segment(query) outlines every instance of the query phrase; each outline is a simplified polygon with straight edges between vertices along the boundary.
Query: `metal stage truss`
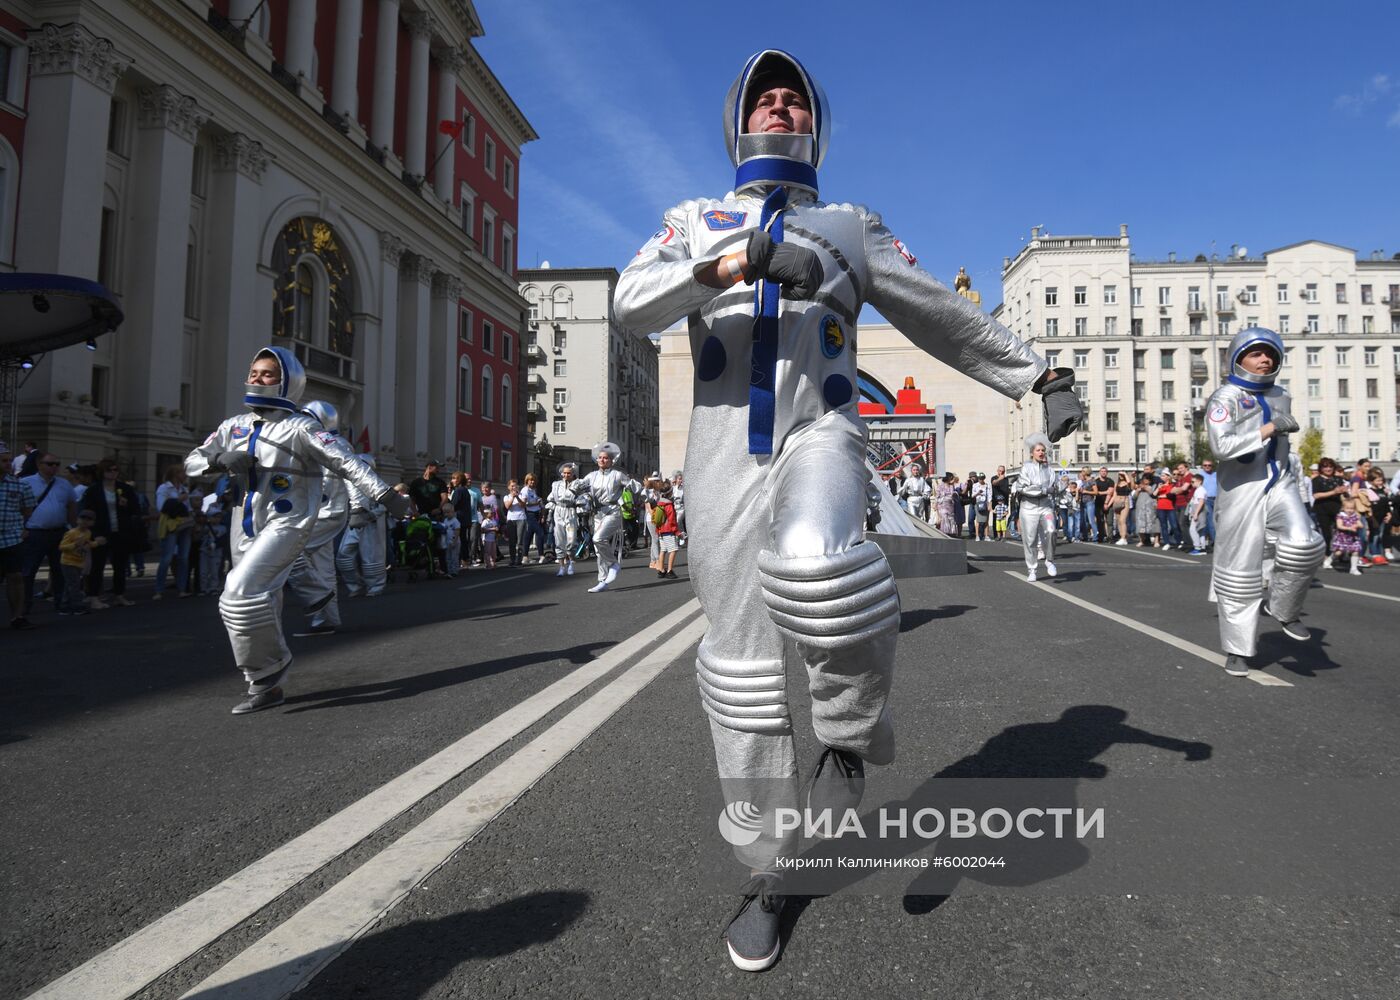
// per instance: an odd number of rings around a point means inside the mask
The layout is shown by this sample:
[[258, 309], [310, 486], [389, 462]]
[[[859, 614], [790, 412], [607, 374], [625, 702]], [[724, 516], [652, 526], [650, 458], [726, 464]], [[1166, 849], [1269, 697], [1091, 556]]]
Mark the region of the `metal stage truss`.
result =
[[930, 476], [939, 477], [945, 473], [946, 433], [955, 421], [951, 405], [942, 404], [925, 414], [881, 414], [864, 416], [869, 431], [867, 450], [869, 460], [883, 479], [887, 481], [900, 473], [909, 463], [918, 462]]

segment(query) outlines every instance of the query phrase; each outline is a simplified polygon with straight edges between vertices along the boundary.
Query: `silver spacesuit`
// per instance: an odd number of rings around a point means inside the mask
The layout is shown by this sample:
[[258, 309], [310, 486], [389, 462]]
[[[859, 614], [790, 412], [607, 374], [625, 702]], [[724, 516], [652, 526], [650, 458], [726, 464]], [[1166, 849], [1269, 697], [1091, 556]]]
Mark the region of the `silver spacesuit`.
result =
[[899, 498], [907, 500], [910, 516], [927, 521], [927, 509], [932, 490], [928, 480], [922, 474], [922, 468], [916, 464], [909, 466], [909, 472], [899, 489]]
[[[710, 620], [697, 657], [698, 686], [710, 720], [721, 784], [731, 806], [744, 799], [765, 811], [796, 800], [796, 765], [785, 683], [784, 637], [794, 640], [807, 667], [814, 728], [821, 743], [879, 765], [895, 758], [894, 729], [888, 703], [901, 610], [892, 572], [879, 547], [865, 541], [867, 427], [857, 412], [856, 322], [868, 302], [926, 352], [1014, 399], [1028, 392], [1046, 367], [1016, 336], [919, 268], [912, 253], [866, 207], [818, 201], [816, 175], [831, 128], [825, 96], [794, 57], [772, 49], [751, 58], [727, 96], [723, 129], [736, 172], [735, 191], [722, 198], [686, 201], [666, 212], [660, 228], [622, 273], [615, 295], [618, 322], [633, 331], [658, 331], [686, 317], [696, 372], [686, 469], [690, 577]], [[696, 276], [747, 245], [756, 226], [772, 238], [816, 252], [821, 282], [809, 299], [789, 298], [770, 280], [718, 290]], [[814, 134], [745, 133], [749, 86], [762, 66], [777, 59], [788, 62], [810, 103]], [[766, 866], [794, 843], [765, 836], [734, 853], [752, 867]]]
[[[347, 482], [347, 503], [349, 510], [347, 526], [335, 556], [336, 568], [349, 596], [356, 597], [362, 595], [376, 597], [383, 593], [387, 584], [386, 554], [385, 550], [387, 529], [385, 508], [373, 498], [364, 494], [351, 482]], [[374, 464], [372, 455], [362, 454], [357, 457], [372, 468]]]
[[546, 500], [546, 508], [550, 513], [553, 527], [556, 561], [560, 563], [558, 575], [572, 574], [573, 551], [577, 543], [578, 519], [578, 500], [572, 488], [577, 479], [564, 480], [563, 474], [567, 468], [571, 475], [576, 475], [576, 467], [570, 462], [560, 466], [561, 478], [555, 481]]
[[[1232, 371], [1207, 402], [1206, 419], [1210, 446], [1218, 463], [1218, 492], [1215, 508], [1216, 540], [1210, 595], [1217, 602], [1222, 646], [1225, 653], [1247, 658], [1255, 653], [1257, 620], [1262, 599], [1266, 545], [1273, 541], [1273, 557], [1269, 585], [1269, 611], [1282, 623], [1297, 622], [1308, 586], [1325, 556], [1325, 545], [1303, 504], [1290, 462], [1289, 429], [1297, 430], [1289, 393], [1274, 383], [1285, 351], [1280, 335], [1270, 330], [1246, 327], [1233, 337], [1227, 356]], [[1273, 371], [1267, 375], [1254, 374], [1239, 364], [1248, 351], [1263, 346], [1276, 356]], [[1272, 422], [1278, 429], [1266, 441], [1260, 436], [1263, 426]]]
[[245, 500], [232, 519], [231, 551], [233, 563], [218, 604], [237, 664], [249, 683], [250, 696], [276, 688], [292, 659], [281, 629], [282, 591], [296, 557], [302, 552], [317, 522], [325, 469], [343, 476], [365, 494], [378, 497], [390, 490], [364, 463], [358, 461], [342, 439], [322, 429], [316, 420], [299, 412], [298, 403], [306, 382], [302, 366], [289, 349], [273, 347], [260, 350], [253, 361], [270, 357], [280, 365], [280, 385], [245, 385], [245, 403], [252, 411], [226, 419], [185, 461], [186, 473], [196, 477], [221, 464], [235, 476], [245, 476]]
[[1048, 576], [1055, 576], [1055, 516], [1056, 504], [1065, 488], [1058, 472], [1049, 464], [1050, 439], [1042, 433], [1033, 433], [1025, 439], [1028, 451], [1033, 452], [1038, 444], [1045, 447], [1045, 461], [1038, 461], [1031, 457], [1024, 463], [1010, 492], [1020, 496], [1019, 523], [1029, 581], [1035, 582], [1039, 555], [1043, 550]]
[[616, 468], [615, 464], [620, 457], [620, 449], [613, 442], [603, 442], [592, 450], [595, 461], [603, 454], [609, 455], [613, 464], [607, 469], [599, 468], [576, 481], [571, 488], [576, 497], [587, 497], [592, 516], [592, 539], [598, 561], [598, 583], [589, 592], [602, 592], [615, 580], [620, 570], [624, 537], [621, 503], [623, 493], [632, 479], [628, 474]]
[[[339, 628], [341, 623], [338, 607], [338, 592], [336, 566], [336, 540], [347, 524], [349, 513], [348, 488], [343, 477], [327, 471], [322, 477], [321, 504], [305, 548], [295, 561], [288, 579], [288, 586], [311, 614], [310, 631], [319, 634]], [[326, 401], [312, 401], [302, 411], [317, 420], [323, 429], [340, 437], [338, 410]]]

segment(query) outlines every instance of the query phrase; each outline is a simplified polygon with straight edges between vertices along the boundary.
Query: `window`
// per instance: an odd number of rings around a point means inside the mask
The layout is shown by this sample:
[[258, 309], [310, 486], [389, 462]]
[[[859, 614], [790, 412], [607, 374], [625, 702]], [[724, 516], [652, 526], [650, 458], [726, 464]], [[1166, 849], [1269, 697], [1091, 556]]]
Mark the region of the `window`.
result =
[[1192, 404], [1200, 404], [1204, 402], [1205, 396], [1205, 383], [1202, 381], [1193, 381], [1190, 388], [1190, 396]]
[[481, 344], [482, 350], [488, 353], [494, 353], [494, 325], [489, 321], [483, 320], [482, 327], [482, 335]]
[[470, 472], [471, 468], [472, 448], [469, 442], [458, 442], [458, 460], [459, 468], [465, 472]]
[[1143, 321], [1141, 317], [1136, 317], [1131, 320], [1131, 336], [1136, 337], [1141, 337], [1143, 333]]
[[1119, 413], [1116, 411], [1110, 411], [1105, 414], [1106, 420], [1106, 431], [1117, 431], [1120, 429], [1119, 420]]
[[1158, 302], [1159, 306], [1171, 306], [1171, 289], [1168, 285], [1158, 288]]
[[459, 339], [467, 343], [473, 343], [473, 314], [469, 309], [461, 308], [459, 314]]
[[1106, 305], [1117, 305], [1116, 290], [1116, 285], [1105, 285], [1103, 288], [1103, 303]]
[[1372, 285], [1366, 284], [1360, 286], [1361, 303], [1364, 305], [1374, 304]]
[[1146, 351], [1133, 351], [1134, 370], [1146, 370]]
[[1258, 294], [1258, 289], [1256, 285], [1247, 285], [1245, 288], [1245, 303], [1249, 305], [1257, 305], [1259, 301]]
[[464, 356], [459, 359], [458, 397], [457, 404], [459, 411], [469, 413], [472, 409], [473, 375], [470, 359]]
[[1380, 412], [1375, 410], [1371, 410], [1367, 412], [1367, 423], [1366, 425], [1368, 430], [1378, 430], [1380, 427]]
[[566, 433], [566, 418], [563, 416], [554, 416], [552, 426], [553, 432], [557, 435], [562, 435]]
[[511, 451], [503, 449], [500, 458], [500, 473], [503, 480], [508, 480], [512, 475], [513, 470], [512, 461], [513, 457]]
[[515, 164], [509, 159], [503, 157], [503, 186], [506, 193], [514, 198], [515, 192]]
[[1163, 370], [1173, 370], [1175, 367], [1175, 350], [1164, 350], [1160, 352], [1160, 365]]
[[1349, 398], [1349, 379], [1343, 378], [1338, 380], [1338, 398]]
[[557, 327], [554, 332], [553, 342], [555, 353], [563, 352], [567, 346], [567, 332]]
[[1172, 320], [1168, 317], [1159, 317], [1159, 336], [1172, 336]]
[[464, 110], [463, 115], [464, 126], [461, 135], [461, 147], [470, 154], [475, 155], [476, 143], [476, 119], [474, 115]]
[[[117, 212], [114, 208], [104, 207], [101, 214], [97, 280], [110, 290], [116, 290], [114, 275], [114, 256], [116, 234]], [[9, 247], [12, 241], [6, 240], [4, 246]]]
[[1118, 361], [1119, 357], [1119, 353], [1117, 349], [1110, 349], [1104, 351], [1104, 367], [1110, 369], [1116, 369], [1119, 365]]
[[1335, 347], [1335, 358], [1338, 366], [1344, 366], [1348, 364], [1350, 359], [1349, 355], [1350, 347]]
[[1079, 443], [1076, 447], [1076, 460], [1078, 464], [1083, 464], [1091, 461], [1090, 445], [1086, 443]]
[[1045, 288], [1045, 306], [1056, 306], [1058, 299], [1058, 291], [1057, 287], [1051, 286]]
[[1081, 402], [1087, 404], [1089, 400], [1089, 386], [1086, 382], [1076, 381], [1076, 384], [1072, 387]]
[[503, 424], [508, 426], [513, 424], [513, 417], [514, 413], [513, 406], [513, 387], [509, 375], [502, 377], [501, 393], [500, 419]]
[[1379, 398], [1378, 385], [1378, 380], [1374, 378], [1368, 378], [1365, 380], [1366, 392], [1366, 397], [1372, 399]]
[[124, 157], [128, 155], [127, 129], [129, 105], [126, 101], [114, 97], [110, 102], [107, 141], [106, 147], [109, 152]]
[[1362, 328], [1361, 332], [1364, 334], [1370, 334], [1375, 332], [1374, 323], [1374, 317], [1370, 315], [1363, 315], [1362, 320]]
[[1342, 441], [1339, 446], [1338, 459], [1344, 461], [1350, 461], [1352, 458], [1352, 446], [1350, 441]]
[[293, 297], [292, 336], [296, 339], [308, 342], [312, 340], [313, 309], [315, 286], [313, 273], [309, 264], [303, 263], [296, 266], [294, 273], [295, 284]]
[[1132, 286], [1130, 292], [1131, 302], [1131, 306], [1139, 308], [1142, 304], [1142, 290], [1140, 286]]
[[1145, 401], [1147, 397], [1146, 390], [1146, 383], [1142, 381], [1136, 381], [1134, 384], [1134, 398], [1138, 401]]
[[1175, 424], [1176, 414], [1173, 412], [1168, 412], [1163, 414], [1163, 433], [1176, 432], [1176, 422]]
[[110, 369], [104, 366], [93, 365], [90, 384], [91, 406], [100, 413], [108, 412], [109, 403]]
[[1224, 311], [1231, 308], [1229, 296], [1228, 286], [1224, 285], [1219, 285], [1216, 289], [1216, 309], [1219, 311]]
[[1106, 336], [1117, 336], [1117, 316], [1108, 316], [1104, 318], [1104, 332]]
[[480, 458], [479, 477], [484, 481], [489, 481], [492, 477], [492, 448], [483, 446], [480, 451]]
[[1045, 356], [1049, 367], [1053, 368], [1058, 366], [1060, 351], [1057, 350], [1045, 351]]
[[207, 173], [206, 165], [207, 161], [207, 154], [206, 147], [196, 144], [193, 151], [191, 178], [191, 195], [202, 198], [206, 196], [207, 187], [206, 183]]
[[556, 377], [567, 377], [567, 361], [563, 359], [557, 359], [554, 361], [553, 374]]
[[1309, 428], [1322, 429], [1323, 425], [1323, 416], [1321, 411], [1317, 410], [1309, 410], [1308, 424]]
[[515, 233], [509, 226], [502, 226], [502, 245], [501, 266], [507, 272], [513, 274], [515, 269]]
[[557, 321], [571, 318], [571, 293], [567, 287], [561, 287], [555, 289], [552, 295], [553, 309], [553, 319]]
[[1308, 367], [1316, 367], [1321, 365], [1321, 347], [1308, 347], [1306, 350], [1306, 359]]
[[1368, 452], [1367, 457], [1372, 460], [1376, 461], [1381, 459], [1381, 447], [1379, 442], [1370, 442], [1368, 445]]
[[1107, 380], [1105, 383], [1105, 399], [1111, 401], [1119, 399], [1119, 383], [1115, 380]]
[[1350, 420], [1350, 413], [1347, 409], [1338, 411], [1339, 425], [1339, 430], [1347, 431], [1351, 429]]
[[483, 366], [480, 378], [481, 418], [488, 420], [494, 419], [493, 408], [494, 387], [493, 382], [493, 374], [490, 366]]
[[1341, 304], [1347, 304], [1347, 288], [1346, 283], [1338, 282], [1335, 286], [1336, 303]]
[[[1175, 395], [1174, 391], [1175, 383], [1170, 381], [1164, 381], [1161, 386], [1161, 397], [1164, 402], [1170, 401], [1174, 401]], [[1166, 415], [1169, 419], [1171, 414]]]
[[1336, 318], [1336, 325], [1333, 331], [1339, 334], [1344, 334], [1348, 333], [1348, 317], [1344, 314], [1339, 314]]
[[474, 219], [476, 194], [467, 184], [461, 184], [459, 189], [460, 211], [460, 225], [464, 232], [470, 237], [474, 238]]
[[1202, 329], [1202, 322], [1199, 317], [1192, 317], [1189, 321], [1188, 333], [1192, 336], [1197, 336], [1201, 335]]
[[1308, 303], [1316, 303], [1319, 301], [1318, 296], [1318, 287], [1316, 283], [1306, 283], [1304, 291], [1304, 301]]
[[185, 273], [184, 304], [184, 314], [186, 318], [197, 319], [199, 315], [199, 298], [200, 286], [198, 272], [198, 258], [196, 244], [191, 240], [187, 245]]
[[1087, 369], [1089, 365], [1089, 350], [1075, 350], [1073, 353], [1073, 367], [1077, 369]]
[[512, 354], [513, 338], [510, 334], [502, 332], [502, 345], [501, 356], [504, 361], [508, 362], [512, 362]]
[[1051, 338], [1058, 336], [1058, 320], [1054, 318], [1048, 318], [1045, 322], [1045, 336]]
[[496, 177], [496, 146], [494, 141], [489, 136], [484, 139], [483, 165], [488, 176]]
[[1088, 321], [1087, 317], [1079, 316], [1074, 319], [1074, 331], [1076, 336], [1086, 336], [1088, 331], [1087, 328]]
[[1136, 460], [1139, 465], [1145, 464], [1148, 459], [1148, 450], [1146, 445], [1142, 445], [1138, 445], [1136, 450], [1137, 454]]
[[1087, 286], [1074, 286], [1074, 305], [1079, 306], [1087, 305]]
[[1188, 286], [1188, 309], [1191, 311], [1197, 311], [1202, 308], [1201, 297], [1201, 290], [1200, 286]]
[[1368, 346], [1363, 349], [1363, 362], [1366, 367], [1374, 367], [1378, 365], [1378, 347]]
[[1280, 283], [1277, 287], [1277, 304], [1287, 304], [1290, 302], [1289, 295], [1289, 286], [1285, 283]]
[[1281, 334], [1286, 334], [1290, 332], [1290, 317], [1286, 314], [1281, 314], [1278, 319], [1278, 332]]
[[1318, 315], [1314, 314], [1310, 314], [1306, 318], [1305, 332], [1310, 333], [1316, 333], [1320, 331], [1320, 319]]
[[1307, 384], [1307, 398], [1321, 398], [1321, 392], [1320, 379], [1308, 379]]
[[568, 397], [567, 390], [563, 389], [555, 389], [553, 392], [553, 402], [556, 407], [561, 407], [567, 405]]
[[1108, 444], [1106, 447], [1106, 461], [1110, 463], [1117, 463], [1120, 459], [1120, 446], [1117, 444]]
[[497, 261], [495, 250], [495, 212], [488, 206], [483, 206], [481, 228], [481, 252], [493, 265]]

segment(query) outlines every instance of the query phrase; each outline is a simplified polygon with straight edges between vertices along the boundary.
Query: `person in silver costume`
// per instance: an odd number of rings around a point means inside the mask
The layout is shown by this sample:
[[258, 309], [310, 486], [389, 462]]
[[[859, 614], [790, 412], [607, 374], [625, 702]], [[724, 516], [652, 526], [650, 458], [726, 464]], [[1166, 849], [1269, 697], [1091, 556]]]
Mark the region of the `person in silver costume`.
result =
[[553, 528], [557, 566], [556, 576], [574, 575], [574, 549], [577, 543], [578, 521], [578, 500], [572, 489], [577, 473], [577, 466], [572, 462], [564, 462], [559, 467], [559, 479], [552, 484], [546, 503], [546, 508], [550, 513]]
[[[385, 507], [359, 490], [354, 483], [346, 481], [348, 512], [347, 525], [335, 557], [336, 569], [349, 597], [377, 597], [383, 593], [387, 585], [386, 554], [385, 550], [387, 530]], [[358, 459], [373, 468], [375, 459], [369, 454], [359, 454]]]
[[624, 538], [621, 505], [623, 491], [632, 480], [628, 474], [615, 467], [621, 456], [620, 448], [614, 442], [606, 441], [593, 448], [592, 454], [598, 468], [575, 482], [570, 488], [575, 497], [586, 497], [593, 517], [592, 530], [598, 565], [598, 583], [589, 589], [589, 593], [598, 593], [606, 590], [615, 580], [619, 572]]
[[[338, 584], [336, 566], [336, 540], [347, 525], [349, 514], [349, 496], [345, 478], [327, 471], [322, 478], [321, 502], [316, 521], [303, 552], [295, 559], [287, 586], [303, 604], [311, 619], [307, 626], [293, 633], [295, 638], [334, 634], [342, 624], [338, 608]], [[338, 410], [328, 402], [317, 400], [307, 404], [302, 412], [318, 421], [323, 430], [340, 437]]]
[[721, 787], [729, 808], [759, 815], [758, 837], [730, 839], [736, 856], [754, 876], [743, 888], [744, 904], [726, 931], [730, 959], [740, 968], [757, 972], [777, 961], [777, 913], [782, 907], [776, 859], [796, 851], [796, 836], [776, 834], [775, 811], [798, 802], [797, 769], [785, 683], [785, 639], [793, 640], [806, 669], [815, 733], [825, 746], [808, 785], [807, 806], [840, 812], [861, 798], [864, 763], [889, 764], [895, 757], [895, 730], [888, 702], [901, 606], [887, 559], [864, 535], [867, 485], [866, 428], [857, 411], [856, 321], [867, 302], [923, 350], [1013, 399], [1055, 377], [1015, 335], [928, 274], [873, 210], [818, 200], [817, 171], [827, 146], [832, 121], [824, 93], [796, 57], [770, 48], [750, 57], [725, 99], [723, 134], [736, 171], [735, 190], [721, 198], [684, 201], [671, 209], [622, 274], [614, 296], [618, 322], [639, 333], [663, 330], [685, 317], [696, 369], [686, 473], [690, 576], [710, 622], [697, 656], [697, 683], [709, 719]]
[[246, 489], [241, 511], [234, 511], [231, 545], [233, 563], [218, 604], [235, 659], [248, 684], [247, 697], [233, 708], [233, 714], [246, 714], [283, 703], [282, 683], [292, 659], [281, 630], [282, 590], [317, 521], [324, 471], [342, 475], [363, 493], [397, 506], [408, 502], [390, 497], [391, 489], [365, 464], [357, 460], [345, 442], [299, 411], [298, 403], [305, 387], [305, 371], [290, 349], [269, 346], [255, 354], [245, 385], [244, 401], [250, 412], [228, 418], [186, 457], [185, 469], [192, 477], [221, 466]]
[[1019, 497], [1019, 524], [1029, 582], [1036, 582], [1038, 561], [1043, 551], [1047, 576], [1054, 577], [1057, 571], [1055, 564], [1055, 518], [1056, 504], [1065, 489], [1062, 479], [1049, 462], [1050, 440], [1045, 434], [1037, 432], [1024, 439], [1030, 455], [1020, 471], [1011, 492]]
[[926, 521], [929, 501], [932, 491], [931, 485], [923, 475], [922, 467], [916, 462], [908, 467], [908, 474], [899, 488], [899, 498], [907, 500], [910, 516]]
[[[1325, 556], [1325, 546], [1303, 503], [1291, 464], [1290, 435], [1300, 428], [1291, 411], [1291, 395], [1275, 381], [1285, 352], [1281, 336], [1272, 330], [1254, 327], [1241, 330], [1232, 340], [1226, 356], [1231, 371], [1206, 404], [1206, 423], [1210, 446], [1218, 464], [1218, 492], [1215, 509], [1216, 543], [1209, 599], [1216, 602], [1227, 672], [1238, 677], [1248, 674], [1248, 659], [1256, 652], [1256, 631], [1260, 608], [1280, 622], [1287, 636], [1305, 642], [1311, 635], [1299, 620], [1306, 591]], [[1267, 582], [1268, 602], [1262, 603]], [[1272, 560], [1265, 559], [1271, 546]]]

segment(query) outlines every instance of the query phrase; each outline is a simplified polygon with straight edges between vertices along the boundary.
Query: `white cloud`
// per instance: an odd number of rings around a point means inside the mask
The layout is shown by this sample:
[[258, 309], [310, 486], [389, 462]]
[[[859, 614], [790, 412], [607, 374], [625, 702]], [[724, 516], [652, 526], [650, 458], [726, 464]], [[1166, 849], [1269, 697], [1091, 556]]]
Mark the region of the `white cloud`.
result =
[[1364, 83], [1359, 91], [1338, 96], [1334, 101], [1334, 105], [1337, 110], [1352, 116], [1358, 116], [1378, 101], [1389, 96], [1397, 90], [1396, 85], [1389, 75], [1384, 73], [1377, 73]]

